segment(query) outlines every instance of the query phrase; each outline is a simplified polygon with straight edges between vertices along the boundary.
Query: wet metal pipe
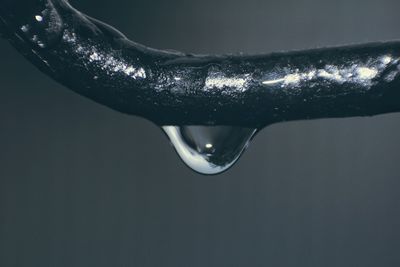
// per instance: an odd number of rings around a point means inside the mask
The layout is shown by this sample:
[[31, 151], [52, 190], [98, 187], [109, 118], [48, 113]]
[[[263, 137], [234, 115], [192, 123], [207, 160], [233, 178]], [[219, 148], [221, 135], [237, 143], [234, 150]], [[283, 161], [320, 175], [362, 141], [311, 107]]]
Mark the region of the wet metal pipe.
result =
[[400, 111], [400, 42], [391, 42], [252, 56], [202, 56], [151, 49], [131, 41], [115, 29], [76, 10], [65, 0], [0, 0], [0, 29], [3, 37], [7, 38], [22, 54], [41, 70], [57, 81], [76, 92], [120, 112], [144, 117], [160, 125], [228, 125], [258, 128], [281, 121], [336, 117], [367, 116]]

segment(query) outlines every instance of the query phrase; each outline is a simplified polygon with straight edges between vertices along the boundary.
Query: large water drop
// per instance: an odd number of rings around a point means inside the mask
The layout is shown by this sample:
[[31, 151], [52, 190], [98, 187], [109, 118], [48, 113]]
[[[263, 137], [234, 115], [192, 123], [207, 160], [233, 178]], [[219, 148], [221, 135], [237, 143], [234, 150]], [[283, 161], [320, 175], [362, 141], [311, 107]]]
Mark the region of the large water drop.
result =
[[221, 173], [231, 167], [239, 158], [250, 142], [257, 130], [255, 129], [230, 126], [164, 126], [163, 129], [169, 138], [177, 153], [187, 166], [199, 173], [209, 175]]

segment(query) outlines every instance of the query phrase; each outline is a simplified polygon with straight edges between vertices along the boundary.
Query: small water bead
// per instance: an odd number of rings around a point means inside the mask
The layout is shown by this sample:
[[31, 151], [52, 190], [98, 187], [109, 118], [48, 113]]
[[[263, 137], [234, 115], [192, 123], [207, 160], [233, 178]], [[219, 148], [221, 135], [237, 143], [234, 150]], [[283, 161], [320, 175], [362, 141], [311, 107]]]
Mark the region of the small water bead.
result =
[[236, 162], [247, 147], [257, 131], [256, 129], [228, 126], [163, 126], [162, 128], [169, 138], [177, 153], [186, 165], [198, 173], [210, 175], [218, 174], [230, 168]]
[[41, 22], [43, 21], [43, 17], [39, 15], [36, 15], [35, 17], [36, 21]]

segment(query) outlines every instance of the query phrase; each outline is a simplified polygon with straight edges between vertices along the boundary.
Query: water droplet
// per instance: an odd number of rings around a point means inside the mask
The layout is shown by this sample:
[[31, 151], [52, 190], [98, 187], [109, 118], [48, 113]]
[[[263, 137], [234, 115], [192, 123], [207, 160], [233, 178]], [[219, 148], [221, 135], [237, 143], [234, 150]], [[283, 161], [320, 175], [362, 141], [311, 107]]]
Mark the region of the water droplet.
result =
[[36, 15], [35, 17], [36, 21], [41, 22], [43, 21], [43, 17], [39, 15]]
[[230, 168], [239, 158], [250, 142], [257, 130], [255, 129], [230, 126], [163, 126], [162, 128], [169, 138], [177, 153], [187, 166], [199, 173], [211, 175], [220, 173]]

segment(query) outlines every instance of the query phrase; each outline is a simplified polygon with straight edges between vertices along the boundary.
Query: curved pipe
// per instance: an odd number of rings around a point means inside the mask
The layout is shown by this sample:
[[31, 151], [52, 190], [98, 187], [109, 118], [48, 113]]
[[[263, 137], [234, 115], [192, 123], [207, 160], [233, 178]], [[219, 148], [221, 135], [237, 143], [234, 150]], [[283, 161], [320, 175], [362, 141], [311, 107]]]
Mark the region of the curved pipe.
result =
[[381, 43], [254, 56], [202, 56], [162, 51], [148, 48], [129, 40], [115, 29], [76, 10], [65, 0], [0, 0], [0, 28], [4, 36], [27, 58], [41, 70], [62, 84], [80, 94], [120, 112], [144, 117], [160, 125], [229, 125], [259, 128], [277, 122], [293, 120], [335, 117], [366, 116], [400, 111], [400, 42]]

